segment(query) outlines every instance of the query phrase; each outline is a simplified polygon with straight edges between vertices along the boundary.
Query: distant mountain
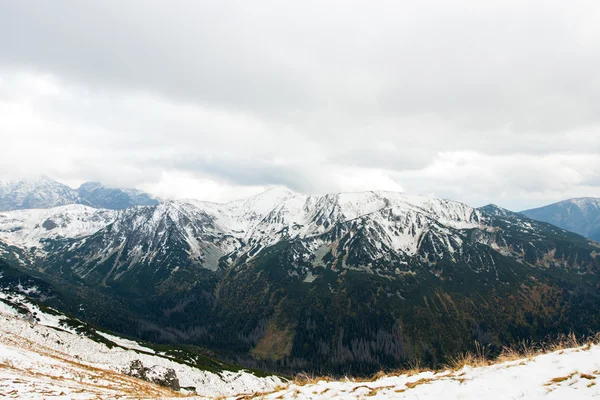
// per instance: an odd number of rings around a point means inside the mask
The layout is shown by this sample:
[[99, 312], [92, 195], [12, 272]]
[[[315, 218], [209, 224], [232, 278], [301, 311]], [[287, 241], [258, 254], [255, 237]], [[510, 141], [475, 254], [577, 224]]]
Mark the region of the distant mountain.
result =
[[535, 220], [547, 222], [597, 241], [600, 241], [600, 198], [591, 198], [576, 198], [563, 201], [538, 208], [522, 211], [521, 213], [526, 216]]
[[483, 206], [478, 208], [478, 210], [488, 215], [491, 215], [501, 217], [514, 217], [516, 213], [507, 209], [501, 207], [494, 204], [489, 204], [485, 206]]
[[160, 201], [143, 192], [135, 189], [128, 189], [108, 188], [97, 182], [86, 182], [77, 189], [73, 189], [65, 185], [46, 177], [34, 180], [25, 180], [4, 182], [0, 181], [0, 211], [5, 211], [23, 209], [50, 208], [70, 204], [82, 204], [98, 208], [119, 209], [142, 205], [156, 205]]
[[19, 209], [44, 208], [49, 208], [68, 204], [81, 203], [81, 200], [77, 192], [65, 185], [45, 177], [35, 180], [25, 180], [4, 182], [0, 181], [0, 210], [3, 211]]
[[158, 200], [143, 192], [135, 189], [128, 189], [108, 188], [97, 182], [85, 182], [76, 190], [82, 200], [82, 204], [88, 204], [95, 208], [122, 209], [134, 206], [145, 205], [155, 205], [159, 203]]
[[477, 209], [452, 201], [393, 192], [335, 193], [314, 198], [277, 187], [253, 197], [227, 203], [215, 203], [192, 200], [167, 201], [154, 206], [113, 210], [97, 209], [82, 205], [68, 205], [45, 210], [20, 210], [0, 213], [0, 257], [16, 268], [38, 274], [63, 289], [67, 311], [101, 326], [147, 340], [202, 345], [247, 366], [291, 371], [308, 370], [323, 373], [371, 373], [384, 367], [395, 368], [416, 361], [437, 367], [461, 351], [470, 350], [475, 340], [494, 349], [515, 341], [564, 332], [586, 333], [600, 329], [600, 245], [583, 237], [492, 205]]

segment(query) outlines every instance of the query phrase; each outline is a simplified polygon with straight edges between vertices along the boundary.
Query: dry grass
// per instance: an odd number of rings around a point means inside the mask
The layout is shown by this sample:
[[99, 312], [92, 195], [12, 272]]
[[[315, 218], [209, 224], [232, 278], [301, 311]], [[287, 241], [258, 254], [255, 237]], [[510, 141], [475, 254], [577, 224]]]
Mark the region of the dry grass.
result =
[[353, 388], [350, 392], [351, 393], [352, 393], [358, 390], [358, 389], [365, 388], [370, 390], [372, 389], [368, 386], [366, 385], [359, 385], [361, 386], [357, 386]]
[[405, 386], [410, 389], [411, 389], [417, 386], [428, 383], [434, 380], [435, 379], [423, 378], [413, 382], [409, 382], [405, 383]]
[[330, 382], [336, 380], [331, 376], [320, 376], [312, 374], [302, 373], [298, 373], [293, 377], [292, 383], [298, 386], [303, 386], [311, 384], [315, 384], [320, 381]]
[[410, 362], [408, 368], [403, 371], [399, 371], [403, 373], [399, 374], [397, 371], [396, 373], [396, 377], [398, 375], [405, 374], [409, 377], [427, 371], [428, 369], [422, 367], [419, 360], [415, 360]]
[[450, 358], [449, 363], [447, 366], [450, 369], [455, 370], [459, 370], [465, 366], [478, 367], [491, 365], [492, 361], [490, 358], [490, 346], [482, 346], [479, 342], [475, 341], [475, 352], [467, 352], [459, 355], [455, 357]]
[[365, 395], [367, 397], [371, 397], [376, 395], [379, 391], [384, 390], [388, 390], [394, 388], [395, 386], [391, 385], [393, 386], [383, 386], [379, 387], [371, 388], [370, 392]]
[[503, 347], [502, 351], [495, 361], [499, 363], [524, 359], [528, 359], [529, 360], [541, 352], [541, 347], [537, 344], [531, 341], [526, 341], [524, 340], [511, 347]]
[[[261, 392], [257, 392], [250, 394], [239, 395], [235, 397], [235, 400], [249, 400], [257, 398], [263, 398], [269, 395], [272, 395], [278, 392], [282, 391], [286, 389], [286, 386], [280, 385], [276, 386], [272, 391]], [[217, 399], [223, 399], [229, 398], [226, 396], [220, 396], [222, 397], [217, 397]], [[277, 398], [283, 398], [283, 395], [282, 395]]]
[[600, 341], [600, 336], [597, 334], [584, 339], [580, 339], [573, 333], [559, 335], [556, 339], [537, 343], [530, 341], [522, 341], [512, 347], [505, 347], [497, 358], [493, 360], [493, 363], [499, 363], [524, 359], [530, 360], [534, 357], [539, 355], [559, 351], [561, 355], [566, 349], [579, 348], [584, 351], [589, 350], [593, 344], [598, 344]]
[[267, 324], [263, 338], [261, 339], [251, 351], [254, 356], [260, 359], [264, 359], [279, 360], [290, 354], [293, 342], [293, 329], [289, 327], [279, 327], [275, 322], [271, 321]]
[[350, 381], [359, 383], [364, 382], [373, 382], [377, 380], [386, 376], [390, 376], [390, 373], [386, 373], [385, 371], [381, 370], [369, 377], [352, 377]]
[[553, 378], [545, 384], [543, 385], [545, 386], [549, 386], [563, 382], [568, 380], [572, 378], [577, 372], [574, 372], [570, 374], [570, 375], [558, 377]]

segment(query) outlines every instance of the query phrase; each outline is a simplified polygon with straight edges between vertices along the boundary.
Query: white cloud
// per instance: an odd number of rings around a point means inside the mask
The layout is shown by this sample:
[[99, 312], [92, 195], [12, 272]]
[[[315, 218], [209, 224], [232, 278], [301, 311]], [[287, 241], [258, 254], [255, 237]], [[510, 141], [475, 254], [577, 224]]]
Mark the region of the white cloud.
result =
[[381, 189], [431, 194], [480, 205], [491, 201], [517, 209], [575, 196], [600, 194], [599, 158], [600, 150], [600, 6], [598, 2], [511, 1], [478, 3], [433, 1], [414, 3], [348, 1], [291, 2], [219, 2], [215, 3], [108, 1], [87, 4], [65, 0], [58, 2], [5, 2], [0, 5], [0, 104], [1, 178], [17, 178], [46, 174], [73, 184], [86, 180], [100, 180], [110, 185], [140, 187], [166, 198], [195, 197], [217, 200], [234, 198], [276, 184], [311, 193]]

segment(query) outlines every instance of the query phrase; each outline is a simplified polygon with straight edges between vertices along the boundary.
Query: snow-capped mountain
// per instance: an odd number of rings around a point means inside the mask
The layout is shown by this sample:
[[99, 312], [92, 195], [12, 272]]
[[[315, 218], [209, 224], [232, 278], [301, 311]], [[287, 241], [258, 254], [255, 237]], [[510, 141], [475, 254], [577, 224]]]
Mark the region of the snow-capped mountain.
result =
[[540, 221], [544, 221], [600, 242], [600, 198], [588, 198], [576, 198], [563, 201], [538, 208], [522, 211], [521, 213], [530, 218]]
[[114, 209], [122, 209], [135, 206], [146, 205], [155, 205], [160, 202], [146, 193], [136, 189], [130, 189], [108, 188], [97, 182], [85, 182], [76, 190], [81, 199], [83, 204], [88, 204], [92, 207]]
[[[315, 197], [294, 193], [282, 187], [277, 187], [250, 198], [221, 204], [192, 200], [170, 201], [151, 207], [130, 208], [118, 211], [95, 209], [80, 205], [73, 205], [44, 210], [22, 210], [0, 213], [0, 239], [7, 244], [26, 250], [36, 249], [36, 254], [46, 254], [62, 266], [69, 265], [80, 275], [106, 282], [107, 278], [123, 277], [135, 269], [151, 270], [154, 277], [172, 278], [178, 273], [188, 273], [190, 269], [204, 268], [213, 271], [239, 262], [255, 259], [266, 249], [281, 242], [294, 243], [293, 260], [288, 267], [290, 273], [305, 276], [309, 270], [339, 261], [342, 267], [355, 268], [384, 275], [427, 264], [432, 266], [444, 259], [456, 260], [466, 256], [471, 268], [491, 268], [492, 264], [484, 262], [490, 250], [481, 251], [473, 248], [483, 244], [494, 250], [501, 247], [516, 254], [521, 250], [510, 249], [495, 223], [495, 218], [518, 215], [499, 208], [483, 208], [478, 210], [458, 202], [392, 192], [339, 193]], [[521, 222], [521, 229], [530, 230], [535, 241], [535, 231], [528, 222]], [[470, 251], [479, 251], [476, 259], [468, 257]], [[97, 274], [94, 270], [111, 271], [109, 275]], [[322, 261], [328, 253], [330, 262]]]
[[133, 206], [158, 204], [158, 200], [143, 192], [135, 189], [128, 189], [108, 188], [97, 182], [85, 182], [76, 190], [47, 177], [43, 177], [35, 180], [0, 181], [0, 211], [26, 209], [49, 208], [71, 204], [82, 204], [98, 208], [121, 209]]
[[[100, 210], [76, 204], [44, 210], [19, 210], [0, 213], [0, 257], [24, 270], [32, 271], [64, 291], [61, 304], [76, 315], [82, 303], [91, 322], [147, 339], [195, 343], [219, 349], [237, 349], [247, 363], [291, 369], [322, 368], [335, 373], [349, 367], [364, 371], [395, 366], [418, 358], [435, 364], [454, 351], [471, 345], [473, 339], [499, 346], [528, 332], [530, 336], [541, 336], [564, 329], [600, 329], [600, 316], [591, 313], [600, 306], [595, 294], [600, 286], [600, 248], [593, 242], [562, 229], [491, 205], [477, 210], [459, 202], [393, 192], [338, 193], [312, 197], [278, 187], [249, 198], [226, 203], [181, 200], [119, 210]], [[119, 308], [119, 314], [106, 311]]]
[[[37, 254], [46, 254], [62, 264], [72, 265], [79, 275], [90, 278], [101, 265], [114, 262], [113, 257], [118, 254], [118, 264], [110, 268], [111, 274], [121, 276], [139, 268], [148, 269], [148, 265], [156, 265], [151, 269], [154, 276], [173, 277], [175, 267], [180, 274], [199, 267], [215, 271], [221, 266], [257, 257], [261, 251], [282, 241], [299, 241], [304, 258], [311, 258], [317, 253], [324, 257], [326, 249], [343, 258], [343, 265], [365, 269], [364, 258], [371, 265], [387, 263], [393, 258], [407, 261], [428, 246], [433, 246], [434, 252], [423, 255], [430, 261], [447, 253], [462, 252], [463, 235], [459, 231], [470, 229], [487, 229], [481, 212], [457, 202], [391, 192], [342, 193], [315, 197], [294, 193], [284, 188], [277, 187], [250, 198], [221, 204], [189, 200], [166, 202], [153, 207], [132, 208], [119, 211], [95, 209], [80, 205], [65, 206], [47, 210], [22, 210], [0, 213], [0, 237], [5, 243], [24, 249], [36, 249]], [[322, 264], [322, 260], [314, 259], [313, 265]], [[103, 281], [113, 276], [97, 276]]]
[[49, 239], [72, 238], [86, 237], [96, 232], [115, 220], [118, 213], [112, 210], [98, 209], [78, 204], [71, 204], [58, 207], [21, 210], [0, 213], [0, 224], [2, 232], [0, 236], [10, 243], [28, 248], [33, 247], [39, 247], [44, 240]]
[[4, 211], [9, 210], [39, 208], [49, 208], [69, 204], [81, 203], [81, 199], [75, 191], [69, 187], [45, 177], [36, 180], [0, 181], [0, 210]]

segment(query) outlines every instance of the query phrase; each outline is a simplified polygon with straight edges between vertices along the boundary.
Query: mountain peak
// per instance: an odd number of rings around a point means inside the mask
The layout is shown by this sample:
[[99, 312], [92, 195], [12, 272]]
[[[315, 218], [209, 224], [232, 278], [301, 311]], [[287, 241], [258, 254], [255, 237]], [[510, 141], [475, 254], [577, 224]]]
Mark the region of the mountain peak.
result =
[[588, 197], [581, 197], [579, 198], [574, 198], [564, 201], [566, 202], [577, 205], [580, 209], [583, 209], [589, 207], [594, 207], [599, 208], [600, 206], [600, 198]]
[[47, 183], [60, 184], [59, 182], [55, 180], [44, 174], [35, 179], [31, 180], [33, 182]]
[[272, 209], [279, 204], [291, 198], [297, 197], [302, 195], [292, 191], [284, 186], [273, 186], [265, 191], [245, 199], [238, 200], [230, 203], [253, 204], [262, 208]]
[[296, 195], [299, 194], [282, 185], [275, 185], [260, 193], [252, 197], [287, 197]]
[[99, 182], [95, 181], [86, 181], [79, 186], [80, 190], [82, 188], [100, 188], [105, 186]]
[[529, 218], [553, 224], [567, 230], [580, 234], [596, 241], [600, 241], [600, 199], [591, 197], [584, 197], [569, 199], [541, 207], [522, 211], [521, 213]]
[[24, 179], [16, 181], [0, 181], [0, 211], [6, 211], [19, 209], [50, 208], [70, 204], [82, 204], [100, 208], [117, 209], [140, 205], [151, 205], [158, 204], [158, 200], [141, 191], [131, 191], [107, 188], [99, 182], [84, 182], [78, 189], [74, 189], [55, 180], [45, 175], [32, 179]]
[[486, 214], [496, 216], [500, 216], [507, 217], [515, 214], [514, 212], [499, 206], [495, 204], [489, 204], [478, 208], [478, 210]]

